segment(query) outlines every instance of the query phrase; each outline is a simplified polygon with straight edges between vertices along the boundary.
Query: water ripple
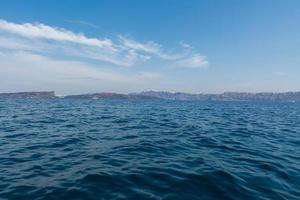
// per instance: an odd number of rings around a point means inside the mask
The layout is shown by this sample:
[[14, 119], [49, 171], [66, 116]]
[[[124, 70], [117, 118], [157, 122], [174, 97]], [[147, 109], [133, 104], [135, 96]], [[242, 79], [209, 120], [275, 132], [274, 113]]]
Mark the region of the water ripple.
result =
[[300, 105], [289, 103], [211, 102], [149, 100], [100, 100], [96, 101], [56, 99], [46, 100], [30, 99], [0, 100], [0, 199], [173, 199], [256, 199], [260, 200], [273, 199], [300, 199]]

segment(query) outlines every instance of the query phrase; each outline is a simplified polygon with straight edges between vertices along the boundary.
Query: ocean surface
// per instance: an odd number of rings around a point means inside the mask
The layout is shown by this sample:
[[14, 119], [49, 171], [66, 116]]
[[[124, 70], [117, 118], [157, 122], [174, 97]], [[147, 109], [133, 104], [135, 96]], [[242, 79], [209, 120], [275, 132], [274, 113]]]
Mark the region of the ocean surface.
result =
[[190, 199], [219, 200], [225, 199], [274, 200], [280, 199], [300, 200], [300, 103], [240, 102], [220, 102], [145, 100], [86, 100], [64, 99], [1, 99], [0, 104], [0, 199], [32, 200], [37, 199], [170, 199]]

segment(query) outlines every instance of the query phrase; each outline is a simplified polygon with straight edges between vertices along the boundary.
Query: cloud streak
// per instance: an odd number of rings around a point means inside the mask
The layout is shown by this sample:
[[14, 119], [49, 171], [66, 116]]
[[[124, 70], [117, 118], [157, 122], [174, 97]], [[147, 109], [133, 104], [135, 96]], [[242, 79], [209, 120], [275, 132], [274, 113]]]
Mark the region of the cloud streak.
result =
[[47, 39], [61, 41], [71, 42], [85, 45], [96, 46], [102, 48], [108, 48], [113, 50], [113, 43], [109, 39], [105, 39], [101, 40], [96, 38], [89, 38], [87, 37], [83, 34], [79, 33], [77, 34], [66, 30], [61, 28], [53, 27], [42, 24], [30, 24], [32, 23], [19, 24], [8, 22], [4, 20], [0, 20], [0, 29], [7, 32], [25, 37], [34, 38]]
[[201, 54], [195, 54], [187, 58], [185, 58], [183, 59], [178, 62], [178, 66], [188, 68], [203, 68], [208, 66], [208, 62], [205, 57], [200, 55]]
[[71, 23], [78, 24], [91, 27], [97, 29], [100, 27], [92, 23], [82, 20], [64, 20], [67, 22]]
[[0, 20], [0, 47], [5, 48], [19, 50], [29, 50], [37, 53], [56, 54], [57, 52], [62, 53], [67, 56], [77, 57], [77, 59], [90, 59], [103, 62], [110, 63], [114, 65], [125, 66], [133, 66], [152, 59], [156, 59], [164, 61], [168, 61], [170, 65], [176, 64], [188, 68], [199, 68], [204, 66], [207, 66], [208, 62], [205, 57], [196, 52], [192, 52], [191, 48], [187, 51], [186, 51], [188, 44], [183, 45], [185, 51], [175, 52], [166, 51], [161, 44], [156, 43], [152, 41], [144, 42], [139, 42], [133, 39], [122, 36], [119, 36], [117, 40], [89, 37], [82, 33], [77, 33], [61, 28], [49, 26], [41, 23], [27, 23], [21, 24]]

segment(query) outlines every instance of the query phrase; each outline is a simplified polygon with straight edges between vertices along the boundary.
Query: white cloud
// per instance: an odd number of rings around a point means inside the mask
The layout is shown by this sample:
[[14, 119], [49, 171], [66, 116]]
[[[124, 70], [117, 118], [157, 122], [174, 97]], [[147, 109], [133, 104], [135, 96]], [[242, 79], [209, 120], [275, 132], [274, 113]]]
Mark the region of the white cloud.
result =
[[[90, 91], [102, 91], [106, 89], [110, 91], [118, 91], [118, 88], [123, 91], [130, 91], [130, 88], [138, 89], [161, 84], [160, 80], [165, 77], [158, 71], [146, 67], [147, 62], [152, 60], [156, 63], [163, 63], [162, 67], [168, 64], [188, 68], [197, 68], [207, 66], [208, 62], [205, 58], [191, 48], [187, 48], [189, 44], [181, 45], [180, 49], [174, 50], [168, 50], [162, 45], [152, 41], [140, 42], [128, 37], [121, 36], [117, 39], [102, 39], [93, 37], [89, 37], [81, 33], [75, 33], [71, 31], [38, 23], [28, 23], [20, 24], [6, 21], [0, 19], [0, 91], [21, 90], [47, 90], [52, 88], [63, 93], [71, 92]], [[127, 66], [127, 68], [121, 68], [116, 66]]]
[[129, 49], [138, 51], [142, 51], [148, 53], [159, 54], [161, 46], [158, 44], [151, 41], [150, 41], [146, 43], [141, 43], [125, 37], [123, 36], [119, 36], [122, 46]]
[[152, 41], [147, 41], [149, 42], [143, 43], [139, 42], [132, 39], [127, 38], [123, 36], [119, 36], [119, 38], [121, 42], [122, 48], [126, 48], [131, 50], [135, 52], [140, 52], [145, 53], [150, 55], [154, 55], [162, 59], [169, 60], [174, 60], [179, 59], [185, 56], [184, 54], [180, 53], [167, 53], [162, 49], [162, 45], [156, 43]]
[[187, 49], [191, 49], [192, 47], [192, 46], [186, 43], [182, 42], [180, 42], [180, 45], [183, 47]]
[[8, 22], [4, 20], [0, 20], [0, 29], [8, 32], [26, 37], [35, 38], [39, 38], [55, 40], [62, 41], [77, 43], [85, 45], [95, 46], [103, 48], [107, 48], [112, 50], [114, 49], [112, 41], [108, 39], [104, 39], [102, 40], [95, 38], [89, 38], [87, 37], [83, 34], [77, 34], [70, 31], [68, 31], [64, 29], [53, 27], [42, 24], [30, 24], [32, 23], [19, 24]]
[[178, 52], [167, 51], [161, 46], [163, 45], [151, 41], [145, 42], [140, 42], [123, 36], [119, 36], [119, 40], [114, 41], [110, 39], [101, 39], [88, 37], [81, 33], [75, 33], [71, 31], [60, 28], [54, 27], [39, 23], [29, 23], [19, 24], [6, 21], [0, 19], [0, 47], [10, 49], [26, 51], [34, 51], [35, 53], [52, 54], [60, 54], [60, 56], [67, 56], [78, 57], [75, 59], [90, 59], [122, 66], [132, 66], [151, 59], [160, 59], [163, 61], [174, 62], [181, 65], [181, 67], [194, 68], [208, 64], [205, 58], [197, 53], [193, 52], [189, 45], [185, 43], [181, 43], [184, 51]]
[[198, 54], [194, 54], [188, 57], [178, 61], [177, 64], [178, 66], [186, 68], [201, 68], [206, 67], [208, 66], [208, 62], [205, 57]]

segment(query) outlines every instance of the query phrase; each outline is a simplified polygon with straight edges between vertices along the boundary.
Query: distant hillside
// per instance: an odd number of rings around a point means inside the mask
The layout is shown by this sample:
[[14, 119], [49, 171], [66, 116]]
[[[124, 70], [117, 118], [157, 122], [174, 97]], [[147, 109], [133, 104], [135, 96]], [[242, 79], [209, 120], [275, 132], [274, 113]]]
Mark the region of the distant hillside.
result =
[[155, 97], [164, 99], [175, 100], [206, 100], [227, 101], [289, 101], [293, 102], [296, 101], [300, 102], [300, 92], [296, 92], [274, 93], [254, 93], [232, 92], [227, 92], [220, 94], [193, 94], [177, 92], [175, 93], [160, 91], [145, 91], [137, 94], [141, 95]]
[[0, 93], [0, 98], [56, 98], [55, 93], [54, 91], [44, 91], [40, 92], [25, 92], [9, 93]]
[[109, 93], [92, 93], [94, 94], [89, 94], [71, 95], [66, 96], [63, 98], [68, 98], [68, 99], [72, 98], [83, 99], [157, 99], [157, 97], [143, 95], [135, 94], [127, 94]]
[[[179, 100], [197, 100], [228, 101], [271, 101], [294, 102], [300, 102], [300, 92], [271, 93], [254, 93], [232, 92], [227, 92], [220, 94], [194, 94], [178, 92], [172, 93], [173, 92], [155, 91], [147, 91], [139, 93], [124, 94], [112, 93], [96, 93], [88, 94], [70, 95], [59, 98], [73, 99], [156, 99]], [[43, 91], [41, 92], [29, 92], [7, 93], [0, 93], [0, 98], [58, 98], [58, 96], [55, 96], [55, 91]]]

